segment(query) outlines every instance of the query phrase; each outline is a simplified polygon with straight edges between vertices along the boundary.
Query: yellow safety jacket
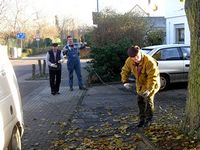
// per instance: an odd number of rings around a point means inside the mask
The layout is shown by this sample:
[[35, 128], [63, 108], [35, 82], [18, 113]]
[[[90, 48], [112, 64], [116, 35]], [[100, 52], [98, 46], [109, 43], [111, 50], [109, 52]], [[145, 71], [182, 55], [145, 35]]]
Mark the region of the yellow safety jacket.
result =
[[136, 79], [136, 90], [139, 95], [147, 90], [150, 92], [150, 96], [155, 94], [160, 88], [160, 78], [158, 66], [157, 62], [154, 58], [147, 54], [141, 51], [142, 59], [139, 64], [137, 64], [129, 57], [127, 58], [121, 72], [121, 80], [123, 83], [128, 82], [128, 79], [131, 72], [135, 77]]

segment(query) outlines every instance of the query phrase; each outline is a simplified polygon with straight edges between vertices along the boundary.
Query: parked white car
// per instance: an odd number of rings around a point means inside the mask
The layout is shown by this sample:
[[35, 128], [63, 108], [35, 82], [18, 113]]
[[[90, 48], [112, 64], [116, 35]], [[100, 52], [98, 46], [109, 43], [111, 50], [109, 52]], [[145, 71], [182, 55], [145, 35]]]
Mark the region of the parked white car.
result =
[[190, 63], [190, 46], [185, 44], [173, 44], [169, 45], [158, 45], [146, 47], [143, 47], [142, 50], [150, 55], [155, 58], [158, 62], [158, 66], [160, 71], [161, 81], [161, 90], [165, 89], [171, 84], [169, 83], [182, 82], [187, 82], [188, 80], [188, 74]]
[[20, 150], [21, 148], [21, 138], [23, 134], [24, 128], [23, 116], [21, 98], [17, 81], [12, 65], [8, 59], [6, 47], [0, 45], [0, 150], [8, 149], [9, 150], [16, 150], [14, 149]]

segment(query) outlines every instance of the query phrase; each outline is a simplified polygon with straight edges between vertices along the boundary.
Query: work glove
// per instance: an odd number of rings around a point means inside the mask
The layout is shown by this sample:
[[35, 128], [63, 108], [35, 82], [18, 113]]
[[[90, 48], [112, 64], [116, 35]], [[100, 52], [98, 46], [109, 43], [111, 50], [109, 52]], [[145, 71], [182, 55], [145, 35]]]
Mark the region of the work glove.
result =
[[147, 90], [141, 94], [142, 97], [147, 98], [150, 94], [151, 93]]
[[57, 68], [57, 66], [58, 65], [54, 64], [49, 65], [54, 68]]
[[123, 84], [126, 89], [129, 90], [133, 87], [132, 86], [130, 83], [125, 83]]
[[58, 63], [63, 63], [63, 60], [61, 58], [59, 61], [58, 59]]

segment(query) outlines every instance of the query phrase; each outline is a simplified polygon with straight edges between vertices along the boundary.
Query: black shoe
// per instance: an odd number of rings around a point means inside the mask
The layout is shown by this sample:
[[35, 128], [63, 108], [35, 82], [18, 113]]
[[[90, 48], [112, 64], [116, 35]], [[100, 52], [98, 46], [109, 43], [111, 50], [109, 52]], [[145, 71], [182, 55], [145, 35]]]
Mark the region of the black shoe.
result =
[[56, 95], [56, 92], [51, 92], [52, 95]]
[[73, 91], [73, 89], [74, 88], [70, 87], [70, 91]]
[[60, 92], [56, 92], [56, 94], [60, 94]]
[[147, 127], [151, 125], [153, 121], [152, 117], [148, 117], [150, 118], [147, 118], [144, 124], [144, 127]]
[[87, 90], [87, 88], [83, 86], [78, 88], [81, 90]]
[[144, 126], [145, 122], [144, 120], [140, 120], [140, 121], [137, 126], [138, 128], [139, 126], [139, 128]]

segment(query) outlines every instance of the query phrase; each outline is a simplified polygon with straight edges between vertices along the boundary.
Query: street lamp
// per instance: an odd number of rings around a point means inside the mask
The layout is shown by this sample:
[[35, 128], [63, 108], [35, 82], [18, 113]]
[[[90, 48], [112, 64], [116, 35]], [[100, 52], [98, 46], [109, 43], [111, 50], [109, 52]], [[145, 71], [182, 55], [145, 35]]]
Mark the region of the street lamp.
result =
[[97, 12], [99, 12], [99, 0], [97, 0]]

